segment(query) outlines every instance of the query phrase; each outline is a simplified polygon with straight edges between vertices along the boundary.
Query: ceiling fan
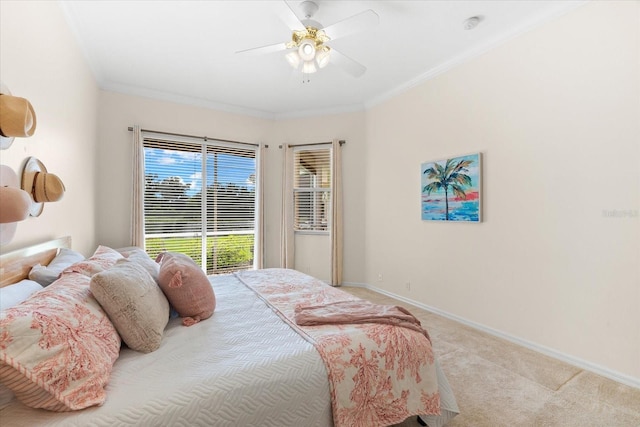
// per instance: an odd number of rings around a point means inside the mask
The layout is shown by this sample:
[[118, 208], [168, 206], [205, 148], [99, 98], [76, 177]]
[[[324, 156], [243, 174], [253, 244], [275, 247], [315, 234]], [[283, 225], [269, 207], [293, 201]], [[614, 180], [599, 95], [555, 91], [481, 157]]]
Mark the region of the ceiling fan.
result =
[[285, 0], [286, 7], [282, 15], [283, 19], [292, 32], [291, 41], [243, 50], [235, 53], [254, 53], [258, 54], [282, 51], [287, 51], [285, 58], [294, 69], [300, 69], [304, 75], [312, 74], [330, 63], [337, 65], [354, 77], [360, 77], [365, 73], [366, 67], [353, 59], [341, 53], [329, 45], [330, 41], [373, 27], [379, 23], [379, 17], [373, 10], [369, 9], [326, 27], [312, 19], [319, 7], [316, 2], [309, 0], [300, 2], [300, 8], [306, 19], [300, 20]]

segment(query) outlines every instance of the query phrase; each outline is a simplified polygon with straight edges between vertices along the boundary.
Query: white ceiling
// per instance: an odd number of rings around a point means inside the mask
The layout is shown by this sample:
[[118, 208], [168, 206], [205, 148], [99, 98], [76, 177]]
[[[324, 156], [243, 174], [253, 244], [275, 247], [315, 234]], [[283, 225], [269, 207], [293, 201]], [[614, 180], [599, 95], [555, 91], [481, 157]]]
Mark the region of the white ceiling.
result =
[[[503, 0], [495, 1], [352, 1], [318, 0], [319, 11], [312, 17], [325, 27], [370, 8], [379, 15], [379, 24], [372, 29], [329, 42], [330, 46], [366, 66], [368, 71], [357, 79], [332, 63], [312, 76], [310, 83], [302, 83], [302, 75], [294, 71], [284, 58], [285, 52], [257, 55], [236, 54], [238, 50], [290, 41], [291, 31], [281, 18], [288, 12], [285, 0], [183, 1], [60, 1], [69, 22], [101, 89], [209, 107], [269, 118], [281, 118], [365, 109], [457, 64], [584, 3], [584, 1]], [[482, 22], [474, 30], [465, 30], [462, 23], [471, 16], [482, 16]], [[300, 19], [305, 19], [299, 7], [300, 0], [286, 0]]]

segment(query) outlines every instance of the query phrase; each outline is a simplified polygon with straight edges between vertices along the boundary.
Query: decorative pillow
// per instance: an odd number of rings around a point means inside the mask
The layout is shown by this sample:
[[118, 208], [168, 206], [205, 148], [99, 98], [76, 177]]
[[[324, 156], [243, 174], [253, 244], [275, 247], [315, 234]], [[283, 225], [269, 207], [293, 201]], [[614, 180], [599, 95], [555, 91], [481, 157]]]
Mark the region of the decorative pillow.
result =
[[146, 353], [156, 350], [160, 345], [163, 336], [163, 332], [169, 320], [169, 304], [164, 294], [150, 274], [140, 264], [121, 258], [114, 266], [107, 270], [96, 274], [91, 278], [90, 290], [106, 312], [125, 343], [134, 350]]
[[32, 280], [23, 279], [24, 280], [8, 286], [0, 288], [0, 311], [10, 308], [20, 303], [36, 292], [43, 289], [42, 285]]
[[202, 269], [188, 256], [180, 253], [165, 252], [158, 255], [156, 261], [160, 263], [160, 270], [158, 278], [158, 283], [171, 305], [183, 319], [183, 325], [190, 326], [200, 321], [208, 318], [213, 314], [216, 303], [215, 295], [211, 284]]
[[159, 271], [159, 264], [152, 259], [144, 250], [138, 247], [132, 246], [130, 247], [115, 249], [120, 253], [126, 258], [139, 264], [143, 266], [151, 275], [157, 283]]
[[61, 248], [58, 253], [46, 267], [39, 264], [33, 267], [29, 273], [29, 279], [33, 280], [39, 283], [43, 286], [48, 286], [59, 277], [63, 270], [68, 267], [77, 262], [85, 259], [84, 255], [80, 253], [67, 248]]
[[106, 396], [104, 388], [108, 381], [112, 367], [119, 354], [120, 338], [115, 328], [89, 290], [90, 278], [81, 274], [69, 273], [27, 300], [0, 313], [0, 382], [13, 391], [18, 399], [27, 406], [57, 411], [76, 410], [104, 403]]
[[73, 272], [80, 273], [90, 277], [97, 273], [107, 269], [114, 265], [118, 259], [122, 259], [123, 257], [119, 252], [109, 247], [100, 245], [91, 257], [83, 261], [78, 262], [70, 266], [63, 270], [62, 274]]
[[7, 387], [2, 384], [0, 384], [0, 410], [7, 406], [12, 402], [15, 397], [14, 393]]

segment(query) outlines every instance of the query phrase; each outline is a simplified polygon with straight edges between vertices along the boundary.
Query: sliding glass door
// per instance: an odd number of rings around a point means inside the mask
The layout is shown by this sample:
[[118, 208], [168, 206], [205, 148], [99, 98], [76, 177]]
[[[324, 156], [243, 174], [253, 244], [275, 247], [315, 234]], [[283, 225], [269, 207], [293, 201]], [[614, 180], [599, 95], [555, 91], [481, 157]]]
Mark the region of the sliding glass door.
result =
[[213, 140], [202, 140], [180, 137], [162, 138], [156, 134], [144, 136], [145, 191], [144, 202], [145, 236], [145, 248], [152, 257], [164, 250], [186, 253], [206, 269], [207, 274], [219, 274], [253, 267], [256, 221], [256, 149]]

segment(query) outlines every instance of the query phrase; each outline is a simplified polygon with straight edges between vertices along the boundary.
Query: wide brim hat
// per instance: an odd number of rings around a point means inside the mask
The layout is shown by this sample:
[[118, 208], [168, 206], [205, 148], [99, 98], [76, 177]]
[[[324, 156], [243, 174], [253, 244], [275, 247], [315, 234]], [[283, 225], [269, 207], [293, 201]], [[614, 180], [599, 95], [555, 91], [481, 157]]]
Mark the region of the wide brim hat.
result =
[[29, 215], [29, 211], [31, 204], [31, 199], [30, 195], [20, 188], [13, 186], [0, 186], [0, 223], [10, 223], [25, 220]]
[[[19, 182], [18, 177], [11, 167], [3, 165], [0, 165], [0, 187], [19, 188]], [[17, 222], [12, 222], [8, 223], [0, 223], [0, 244], [5, 244], [10, 242], [14, 237], [17, 227]]]
[[15, 137], [31, 137], [35, 131], [37, 123], [35, 112], [30, 102], [24, 98], [12, 96], [7, 87], [0, 82], [0, 149], [4, 149], [9, 148]]
[[63, 183], [57, 175], [49, 173], [43, 163], [38, 159], [34, 157], [29, 157], [26, 162], [22, 174], [22, 189], [31, 195], [32, 201], [30, 212], [30, 216], [39, 216], [42, 212], [44, 202], [54, 202], [60, 200], [64, 194], [65, 188]]
[[65, 189], [63, 182], [58, 176], [52, 173], [48, 173], [40, 172], [35, 175], [33, 187], [33, 194], [32, 194], [34, 201], [39, 203], [46, 202], [54, 202], [58, 201], [63, 197]]
[[[14, 136], [7, 137], [3, 136], [0, 132], [0, 149], [5, 149], [9, 148], [12, 144], [14, 140]], [[0, 82], [0, 96], [12, 95], [11, 94], [11, 93], [4, 83]]]

